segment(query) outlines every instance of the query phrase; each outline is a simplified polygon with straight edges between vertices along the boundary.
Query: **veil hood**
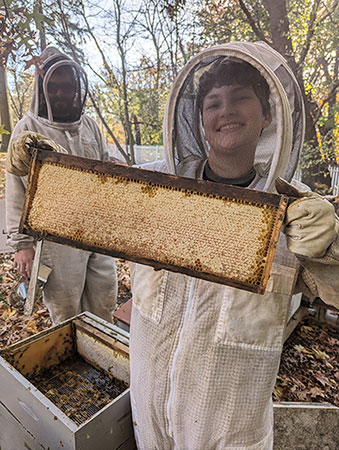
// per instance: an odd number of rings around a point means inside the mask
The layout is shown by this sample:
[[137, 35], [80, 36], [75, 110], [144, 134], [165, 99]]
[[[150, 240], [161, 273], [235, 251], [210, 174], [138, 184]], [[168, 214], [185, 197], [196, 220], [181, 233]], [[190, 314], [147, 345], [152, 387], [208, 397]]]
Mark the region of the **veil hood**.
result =
[[[75, 92], [71, 109], [72, 113], [65, 126], [69, 127], [71, 123], [77, 124], [82, 116], [87, 94], [88, 86], [87, 76], [80, 66], [67, 56], [54, 47], [48, 47], [41, 53], [39, 66], [36, 70], [35, 77], [35, 83], [30, 107], [30, 111], [34, 116], [51, 123], [56, 123], [52, 110], [48, 95], [47, 85], [54, 71], [62, 67], [68, 66], [73, 73], [75, 81]], [[59, 128], [63, 123], [57, 122]]]
[[208, 155], [208, 145], [203, 137], [200, 113], [196, 99], [196, 94], [200, 77], [204, 71], [210, 67], [219, 57], [233, 57], [243, 60], [255, 67], [266, 80], [270, 89], [270, 102], [272, 117], [272, 124], [264, 130], [257, 146], [254, 167], [261, 180], [260, 189], [270, 192], [274, 191], [274, 181], [279, 176], [291, 181], [297, 166], [300, 152], [303, 144], [305, 125], [305, 117], [303, 101], [301, 91], [294, 75], [284, 58], [269, 46], [262, 42], [249, 43], [241, 42], [232, 42], [207, 49], [201, 52], [191, 59], [180, 72], [173, 85], [168, 98], [165, 112], [163, 134], [166, 159], [167, 165], [171, 173], [178, 174], [178, 166], [197, 159], [206, 159]]

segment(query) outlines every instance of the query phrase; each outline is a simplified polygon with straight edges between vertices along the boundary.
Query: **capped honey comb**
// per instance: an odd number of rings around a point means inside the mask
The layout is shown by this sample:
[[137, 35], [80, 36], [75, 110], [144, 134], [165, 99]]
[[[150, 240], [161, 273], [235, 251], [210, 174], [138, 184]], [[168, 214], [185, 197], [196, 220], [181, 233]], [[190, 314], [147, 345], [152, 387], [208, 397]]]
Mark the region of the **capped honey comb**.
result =
[[187, 179], [150, 171], [63, 155], [39, 151], [31, 168], [31, 174], [22, 225], [23, 230], [34, 236], [151, 265], [157, 268], [164, 268], [260, 293], [264, 292], [287, 201], [280, 196], [202, 181]]

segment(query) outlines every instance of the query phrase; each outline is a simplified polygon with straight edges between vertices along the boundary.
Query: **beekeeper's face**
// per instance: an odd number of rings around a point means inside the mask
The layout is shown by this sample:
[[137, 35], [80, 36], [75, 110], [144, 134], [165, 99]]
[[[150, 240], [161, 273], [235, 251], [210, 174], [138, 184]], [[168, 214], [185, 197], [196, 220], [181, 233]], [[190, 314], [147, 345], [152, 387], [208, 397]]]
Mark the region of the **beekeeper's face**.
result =
[[54, 119], [61, 120], [66, 120], [73, 110], [73, 101], [75, 93], [75, 80], [73, 74], [71, 70], [64, 70], [56, 69], [52, 74], [48, 83], [47, 88], [49, 98], [53, 114]]
[[206, 139], [217, 158], [219, 155], [225, 158], [225, 153], [233, 156], [236, 152], [238, 156], [246, 155], [246, 158], [254, 156], [257, 144], [262, 130], [270, 125], [271, 121], [271, 115], [264, 116], [261, 103], [251, 86], [233, 85], [214, 88], [204, 98], [202, 110], [203, 124]]

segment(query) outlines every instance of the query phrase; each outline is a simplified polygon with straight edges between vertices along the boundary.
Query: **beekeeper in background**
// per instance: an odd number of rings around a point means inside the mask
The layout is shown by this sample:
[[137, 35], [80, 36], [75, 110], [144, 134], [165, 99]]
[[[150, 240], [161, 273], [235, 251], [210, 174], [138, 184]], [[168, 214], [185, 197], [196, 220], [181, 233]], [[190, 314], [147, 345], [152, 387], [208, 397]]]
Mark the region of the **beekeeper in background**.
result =
[[[55, 150], [78, 156], [107, 161], [109, 157], [103, 137], [94, 121], [83, 113], [87, 91], [87, 78], [81, 67], [54, 47], [45, 48], [41, 56], [41, 64], [36, 74], [35, 85], [30, 110], [18, 123], [12, 133], [6, 166], [7, 171], [6, 186], [6, 207], [8, 243], [15, 251], [14, 257], [15, 265], [23, 276], [30, 278], [35, 249], [33, 237], [19, 233], [19, 224], [24, 204], [30, 155], [28, 151], [30, 145], [50, 145]], [[57, 323], [84, 311], [89, 311], [111, 322], [117, 295], [117, 280], [115, 260], [110, 257], [64, 246], [60, 244], [44, 241], [41, 262], [53, 269], [43, 290], [44, 300], [53, 322]]]
[[[226, 449], [269, 450], [273, 445], [273, 412], [271, 396], [278, 370], [292, 294], [302, 291], [310, 297], [318, 296], [330, 304], [338, 306], [339, 268], [338, 222], [331, 204], [302, 185], [293, 183], [303, 192], [303, 197], [289, 206], [285, 225], [285, 235], [281, 234], [265, 294], [261, 295], [164, 270], [156, 271], [147, 266], [134, 264], [131, 268], [133, 303], [130, 346], [131, 374], [131, 398], [135, 433], [139, 450], [222, 450]], [[178, 75], [169, 95], [164, 122], [164, 140], [166, 160], [142, 167], [187, 177], [203, 179], [275, 193], [275, 180], [280, 176], [292, 182], [304, 136], [304, 113], [301, 92], [290, 68], [279, 54], [264, 43], [231, 43], [205, 50], [193, 58]]]

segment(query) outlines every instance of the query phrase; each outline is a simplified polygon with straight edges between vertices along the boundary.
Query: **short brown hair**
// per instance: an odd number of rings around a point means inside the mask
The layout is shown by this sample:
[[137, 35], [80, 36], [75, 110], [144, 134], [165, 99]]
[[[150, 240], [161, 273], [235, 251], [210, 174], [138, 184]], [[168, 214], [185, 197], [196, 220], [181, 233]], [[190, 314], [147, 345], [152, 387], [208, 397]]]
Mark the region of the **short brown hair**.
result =
[[200, 77], [197, 98], [199, 109], [202, 110], [204, 100], [206, 96], [212, 89], [235, 84], [246, 86], [251, 86], [259, 99], [262, 106], [264, 116], [270, 113], [269, 97], [270, 93], [269, 86], [264, 78], [257, 69], [247, 62], [227, 57], [223, 57], [214, 62], [210, 68]]

